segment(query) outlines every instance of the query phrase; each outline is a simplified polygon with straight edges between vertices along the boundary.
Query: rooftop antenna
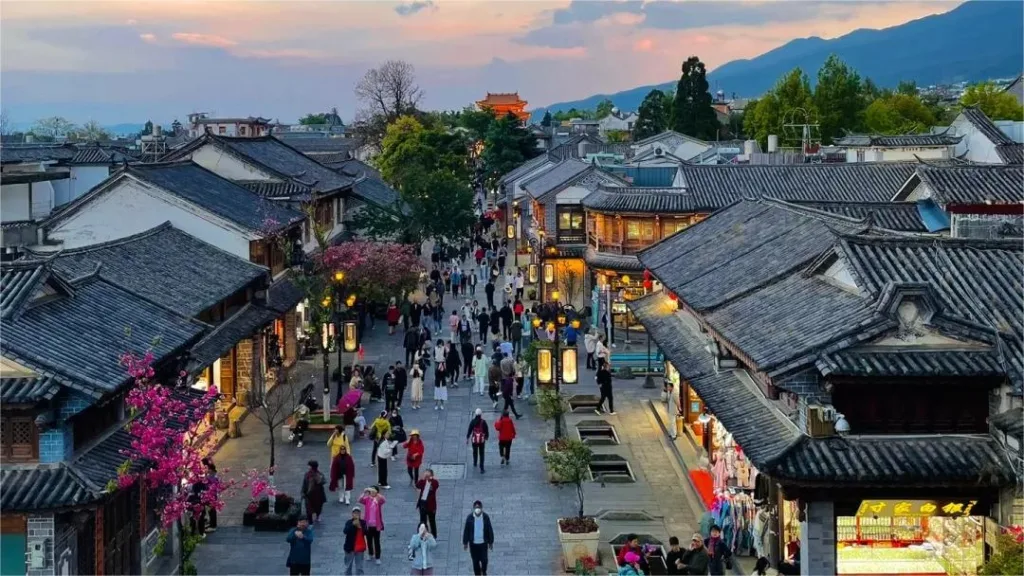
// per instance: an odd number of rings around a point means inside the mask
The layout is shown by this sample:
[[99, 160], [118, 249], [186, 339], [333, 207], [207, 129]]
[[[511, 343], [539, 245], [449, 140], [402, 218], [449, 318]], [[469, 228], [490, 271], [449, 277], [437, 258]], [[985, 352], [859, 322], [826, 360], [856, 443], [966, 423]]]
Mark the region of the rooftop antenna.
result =
[[166, 137], [162, 134], [162, 128], [159, 123], [153, 123], [151, 134], [146, 134], [141, 137], [141, 160], [145, 163], [151, 163], [159, 161], [166, 153], [167, 149]]
[[820, 130], [820, 125], [812, 113], [803, 108], [795, 108], [787, 113], [783, 125], [784, 136], [788, 142], [800, 142], [801, 151], [805, 154], [815, 153], [819, 148], [821, 143]]

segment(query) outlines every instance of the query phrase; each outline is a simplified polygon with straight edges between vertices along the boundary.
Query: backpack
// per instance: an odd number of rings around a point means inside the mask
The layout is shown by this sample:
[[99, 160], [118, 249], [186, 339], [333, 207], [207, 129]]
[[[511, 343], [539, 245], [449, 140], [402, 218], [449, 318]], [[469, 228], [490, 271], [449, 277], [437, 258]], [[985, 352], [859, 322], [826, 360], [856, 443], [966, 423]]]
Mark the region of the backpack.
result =
[[482, 421], [474, 428], [471, 438], [471, 442], [474, 444], [481, 444], [485, 442], [486, 436], [485, 426]]

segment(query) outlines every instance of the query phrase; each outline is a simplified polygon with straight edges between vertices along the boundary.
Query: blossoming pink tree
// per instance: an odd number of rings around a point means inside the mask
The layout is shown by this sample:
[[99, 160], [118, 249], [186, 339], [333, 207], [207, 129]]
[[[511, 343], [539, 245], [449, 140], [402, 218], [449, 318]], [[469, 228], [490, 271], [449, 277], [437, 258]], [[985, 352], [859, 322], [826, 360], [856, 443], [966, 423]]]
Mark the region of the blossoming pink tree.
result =
[[346, 286], [360, 298], [376, 302], [387, 302], [390, 297], [401, 298], [404, 294], [412, 291], [416, 287], [424, 268], [412, 245], [378, 242], [354, 241], [327, 248], [323, 259], [324, 265], [332, 272], [343, 271]]
[[[212, 439], [204, 432], [204, 422], [208, 420], [213, 411], [218, 392], [212, 385], [204, 394], [182, 400], [183, 394], [175, 394], [173, 387], [161, 384], [155, 378], [152, 351], [140, 357], [127, 352], [120, 360], [135, 384], [125, 399], [133, 417], [127, 427], [132, 446], [124, 455], [129, 459], [120, 467], [116, 487], [124, 489], [137, 482], [143, 483], [150, 493], [159, 498], [158, 516], [163, 530], [180, 521], [187, 511], [199, 515], [206, 508], [221, 509], [223, 505], [221, 496], [231, 484], [211, 475], [201, 460], [210, 452]], [[181, 372], [178, 384], [187, 374]]]

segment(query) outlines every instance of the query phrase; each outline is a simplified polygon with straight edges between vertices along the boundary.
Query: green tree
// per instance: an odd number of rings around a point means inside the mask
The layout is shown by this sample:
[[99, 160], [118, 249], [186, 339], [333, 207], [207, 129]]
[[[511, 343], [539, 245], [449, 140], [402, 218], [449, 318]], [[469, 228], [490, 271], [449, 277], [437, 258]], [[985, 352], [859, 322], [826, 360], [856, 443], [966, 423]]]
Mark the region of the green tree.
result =
[[749, 104], [744, 113], [744, 130], [748, 137], [758, 140], [764, 150], [767, 145], [767, 135], [783, 135], [783, 126], [788, 119], [792, 119], [797, 110], [801, 110], [812, 116], [815, 112], [812, 94], [807, 77], [798, 67], [785, 76], [768, 92], [760, 99]]
[[589, 110], [581, 110], [574, 107], [566, 111], [561, 111], [557, 112], [553, 115], [553, 119], [559, 122], [568, 121], [575, 119], [591, 120], [594, 119], [594, 112]]
[[299, 124], [304, 125], [322, 125], [327, 124], [327, 114], [323, 113], [316, 113], [318, 114], [309, 113], [299, 119]]
[[596, 108], [595, 113], [595, 119], [599, 120], [610, 115], [612, 111], [615, 106], [611, 100], [606, 98], [599, 103]]
[[473, 140], [483, 140], [492, 124], [496, 119], [495, 114], [489, 110], [477, 110], [468, 106], [460, 114], [456, 125], [467, 130]]
[[847, 131], [857, 131], [860, 127], [864, 106], [859, 75], [834, 54], [829, 56], [817, 74], [818, 79], [814, 92], [814, 101], [819, 117], [820, 130], [823, 143], [828, 144]]
[[72, 133], [77, 129], [76, 125], [63, 117], [55, 116], [38, 120], [32, 129], [32, 133], [50, 140], [54, 140], [68, 137]]
[[653, 136], [666, 130], [668, 126], [670, 101], [661, 90], [655, 89], [648, 93], [638, 109], [638, 119], [634, 127], [634, 140], [640, 140]]
[[997, 541], [995, 552], [982, 568], [980, 574], [988, 576], [1015, 575], [1024, 573], [1024, 545], [1009, 534], [1000, 534]]
[[[90, 120], [80, 127], [68, 134], [69, 138], [73, 138], [77, 140], [88, 142], [95, 142], [108, 140], [112, 137], [109, 132], [98, 124], [95, 120]], [[152, 130], [152, 126], [150, 123], [150, 130]]]
[[670, 125], [673, 130], [703, 140], [715, 140], [719, 134], [720, 125], [712, 105], [712, 98], [706, 78], [706, 68], [697, 56], [691, 56], [682, 64], [682, 74], [678, 83], [670, 117]]
[[513, 115], [509, 114], [502, 118], [498, 118], [491, 124], [484, 141], [484, 150], [482, 156], [485, 182], [491, 185], [499, 178], [524, 162], [539, 154], [536, 138], [531, 131], [522, 126], [518, 119]]
[[985, 82], [968, 87], [960, 99], [960, 105], [965, 107], [970, 106], [976, 106], [992, 120], [1010, 120], [1019, 121], [1024, 120], [1024, 108], [1011, 93], [1005, 91], [991, 82]]
[[900, 134], [926, 132], [929, 128], [937, 123], [934, 113], [922, 101], [918, 96], [901, 93], [897, 93], [874, 100], [864, 111], [864, 125], [868, 132], [878, 134]]
[[381, 142], [381, 153], [374, 159], [383, 179], [400, 191], [412, 175], [418, 175], [423, 172], [428, 172], [432, 167], [434, 151], [426, 145], [424, 135], [425, 129], [421, 123], [411, 116], [402, 116], [388, 126]]
[[900, 81], [896, 89], [896, 93], [901, 94], [912, 96], [917, 96], [919, 92], [918, 88], [915, 81], [911, 80], [912, 81]]
[[552, 116], [550, 111], [546, 111], [541, 121], [541, 126], [546, 127], [550, 127], [552, 123]]

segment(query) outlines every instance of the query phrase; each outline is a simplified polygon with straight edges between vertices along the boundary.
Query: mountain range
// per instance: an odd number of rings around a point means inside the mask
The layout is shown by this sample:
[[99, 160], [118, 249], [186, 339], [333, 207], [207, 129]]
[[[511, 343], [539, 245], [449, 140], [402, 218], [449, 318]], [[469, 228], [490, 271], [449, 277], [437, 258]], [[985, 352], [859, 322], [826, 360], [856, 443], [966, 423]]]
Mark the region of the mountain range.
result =
[[[946, 13], [929, 16], [885, 29], [860, 29], [831, 40], [815, 37], [796, 39], [752, 59], [731, 61], [709, 72], [707, 78], [712, 91], [722, 90], [726, 95], [755, 98], [769, 89], [787, 72], [799, 66], [814, 85], [817, 71], [830, 54], [835, 54], [865, 77], [871, 78], [880, 87], [894, 87], [902, 80], [914, 80], [920, 86], [981, 81], [994, 78], [1013, 77], [1020, 74], [1024, 55], [1024, 3], [1017, 1], [990, 1], [972, 0]], [[644, 97], [653, 89], [674, 90], [677, 79], [663, 84], [644, 86], [610, 94], [598, 94], [580, 100], [558, 103], [532, 111], [537, 122], [546, 111], [556, 112], [574, 108], [592, 110], [607, 97], [621, 110], [637, 110]]]

